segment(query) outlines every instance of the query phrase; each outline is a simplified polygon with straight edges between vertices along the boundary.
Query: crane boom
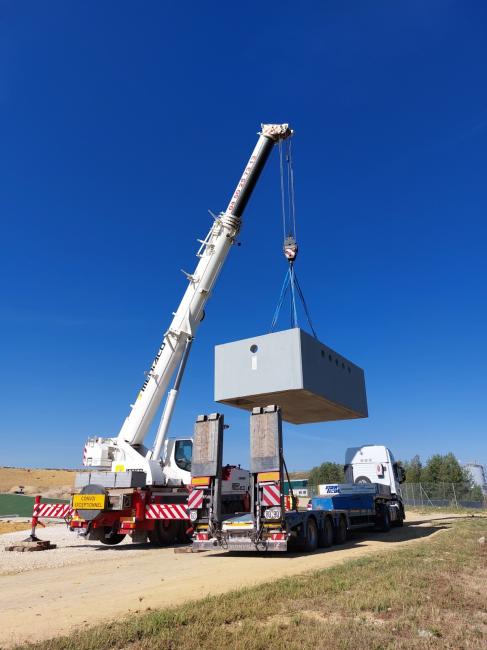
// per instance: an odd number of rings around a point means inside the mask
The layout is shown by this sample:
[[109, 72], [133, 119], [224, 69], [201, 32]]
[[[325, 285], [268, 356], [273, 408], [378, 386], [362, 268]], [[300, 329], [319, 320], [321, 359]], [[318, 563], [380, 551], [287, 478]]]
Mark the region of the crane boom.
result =
[[173, 375], [181, 360], [188, 343], [195, 335], [204, 314], [204, 309], [231, 246], [235, 240], [241, 226], [241, 216], [275, 143], [290, 136], [292, 132], [287, 124], [264, 124], [258, 141], [247, 164], [225, 212], [220, 214], [215, 220], [197, 254], [199, 261], [193, 274], [187, 275], [189, 284], [149, 371], [135, 403], [124, 422], [118, 435], [119, 443], [125, 442], [132, 446], [142, 445], [145, 437]]

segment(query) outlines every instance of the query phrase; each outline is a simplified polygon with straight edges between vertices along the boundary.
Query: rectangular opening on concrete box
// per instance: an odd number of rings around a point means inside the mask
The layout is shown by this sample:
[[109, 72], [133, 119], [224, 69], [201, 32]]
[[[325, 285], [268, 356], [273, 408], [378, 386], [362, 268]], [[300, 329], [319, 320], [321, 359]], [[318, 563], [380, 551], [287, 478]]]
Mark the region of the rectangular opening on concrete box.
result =
[[299, 328], [286, 330], [215, 346], [215, 401], [250, 411], [254, 408], [275, 404], [281, 407], [283, 420], [296, 424], [348, 419], [363, 418], [368, 416], [364, 373], [362, 369], [350, 361]]

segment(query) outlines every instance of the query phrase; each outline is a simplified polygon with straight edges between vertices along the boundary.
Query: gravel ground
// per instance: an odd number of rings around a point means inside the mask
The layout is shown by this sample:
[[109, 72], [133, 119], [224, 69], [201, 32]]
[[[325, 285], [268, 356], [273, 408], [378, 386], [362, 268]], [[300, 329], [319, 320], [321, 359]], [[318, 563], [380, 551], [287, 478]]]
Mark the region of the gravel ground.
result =
[[36, 569], [62, 567], [94, 561], [95, 557], [97, 562], [120, 557], [120, 552], [123, 548], [123, 557], [137, 556], [141, 554], [154, 552], [154, 548], [147, 545], [133, 545], [129, 537], [120, 544], [114, 547], [109, 547], [98, 542], [86, 540], [74, 532], [70, 532], [64, 523], [57, 523], [45, 528], [37, 527], [37, 533], [38, 539], [47, 540], [57, 545], [57, 549], [37, 552], [5, 552], [5, 546], [17, 542], [25, 540], [30, 533], [30, 529], [26, 523], [26, 531], [19, 531], [0, 535], [0, 576], [16, 574]]

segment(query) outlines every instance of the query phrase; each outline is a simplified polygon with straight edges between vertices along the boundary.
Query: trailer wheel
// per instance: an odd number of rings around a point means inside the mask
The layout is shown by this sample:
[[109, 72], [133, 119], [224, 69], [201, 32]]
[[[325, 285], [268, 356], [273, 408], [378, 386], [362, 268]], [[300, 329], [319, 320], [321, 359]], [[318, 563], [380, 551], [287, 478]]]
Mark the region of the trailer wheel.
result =
[[316, 550], [318, 546], [318, 531], [316, 522], [314, 518], [310, 517], [307, 522], [305, 535], [305, 539], [303, 545], [303, 550], [306, 552], [312, 552]]
[[322, 528], [319, 532], [318, 537], [318, 546], [321, 548], [327, 548], [333, 545], [333, 526], [331, 521], [329, 517], [325, 517]]
[[347, 536], [347, 526], [345, 518], [342, 515], [339, 520], [338, 525], [335, 530], [335, 544], [342, 544], [346, 542]]

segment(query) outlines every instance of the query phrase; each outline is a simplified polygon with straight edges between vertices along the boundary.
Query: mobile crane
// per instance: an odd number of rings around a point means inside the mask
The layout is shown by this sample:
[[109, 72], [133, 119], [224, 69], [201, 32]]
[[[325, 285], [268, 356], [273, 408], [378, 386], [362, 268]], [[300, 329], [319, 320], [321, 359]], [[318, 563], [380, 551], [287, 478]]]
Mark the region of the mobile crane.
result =
[[[230, 249], [239, 232], [243, 213], [254, 188], [275, 144], [288, 138], [293, 133], [288, 124], [263, 124], [255, 147], [225, 211], [213, 216], [214, 221], [205, 239], [201, 240], [197, 255], [199, 261], [193, 273], [185, 273], [189, 284], [169, 326], [135, 402], [116, 437], [91, 437], [85, 444], [82, 464], [97, 470], [78, 474], [75, 481], [75, 491], [69, 508], [35, 502], [34, 519], [46, 516], [70, 518], [70, 527], [106, 544], [117, 544], [128, 534], [137, 542], [149, 541], [162, 545], [184, 537], [188, 522], [187, 500], [190, 474], [192, 442], [190, 438], [170, 440], [167, 436], [192, 343], [205, 314], [204, 309]], [[234, 501], [236, 508], [249, 488], [249, 473], [237, 467], [229, 466], [224, 473], [222, 493], [228, 504]], [[162, 399], [175, 375], [174, 383], [167, 396], [153, 446], [145, 446], [145, 439]]]

